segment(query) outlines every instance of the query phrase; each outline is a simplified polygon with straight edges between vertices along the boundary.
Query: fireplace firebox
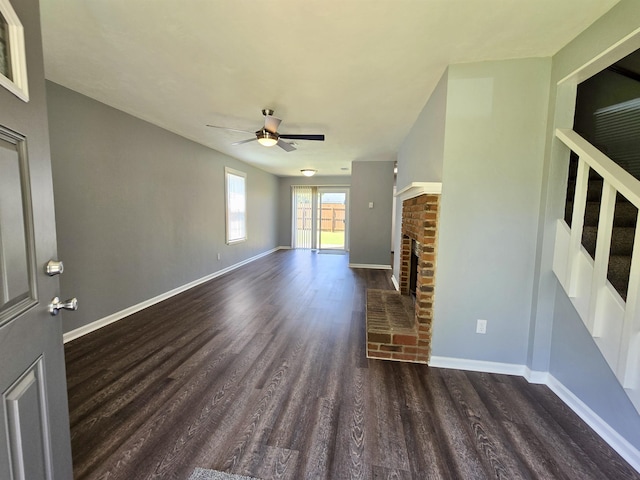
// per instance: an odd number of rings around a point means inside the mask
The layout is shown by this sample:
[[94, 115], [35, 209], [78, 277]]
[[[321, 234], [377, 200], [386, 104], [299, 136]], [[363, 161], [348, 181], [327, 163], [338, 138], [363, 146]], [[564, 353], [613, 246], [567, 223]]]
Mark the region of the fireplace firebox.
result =
[[418, 273], [419, 265], [419, 253], [422, 247], [421, 248], [421, 243], [412, 238], [411, 245], [412, 245], [411, 250], [409, 270], [409, 293], [415, 304], [416, 294], [416, 290]]

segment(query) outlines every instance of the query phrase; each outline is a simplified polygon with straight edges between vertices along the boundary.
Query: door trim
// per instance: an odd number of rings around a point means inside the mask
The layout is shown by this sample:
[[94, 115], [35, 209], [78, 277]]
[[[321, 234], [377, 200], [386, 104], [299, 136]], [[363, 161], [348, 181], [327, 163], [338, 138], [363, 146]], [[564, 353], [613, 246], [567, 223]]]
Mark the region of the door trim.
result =
[[[324, 193], [345, 193], [345, 214], [344, 237], [344, 249], [323, 249], [320, 239], [321, 232], [321, 228], [318, 229], [317, 234], [318, 241], [316, 246], [318, 250], [328, 250], [349, 252], [349, 216], [350, 187], [346, 186], [338, 186], [334, 187], [330, 186], [319, 186], [315, 195], [317, 203], [314, 207], [314, 211], [319, 211], [321, 206], [321, 195]], [[315, 225], [322, 221], [319, 215], [314, 224]]]

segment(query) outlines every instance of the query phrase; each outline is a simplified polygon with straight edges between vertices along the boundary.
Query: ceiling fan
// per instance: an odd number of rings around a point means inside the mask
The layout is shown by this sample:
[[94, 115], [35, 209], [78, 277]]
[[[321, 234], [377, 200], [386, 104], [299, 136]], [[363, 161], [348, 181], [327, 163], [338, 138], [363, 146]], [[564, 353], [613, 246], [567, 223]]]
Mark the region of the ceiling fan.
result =
[[281, 134], [276, 131], [282, 120], [273, 116], [274, 111], [270, 109], [263, 109], [262, 113], [265, 119], [264, 125], [260, 130], [253, 132], [224, 127], [213, 125], [206, 125], [209, 127], [251, 134], [255, 134], [255, 138], [252, 138], [232, 143], [232, 145], [238, 145], [251, 142], [257, 140], [261, 145], [269, 147], [276, 145], [288, 152], [296, 150], [293, 144], [283, 141], [284, 139], [295, 140], [305, 140], [324, 141], [324, 134]]

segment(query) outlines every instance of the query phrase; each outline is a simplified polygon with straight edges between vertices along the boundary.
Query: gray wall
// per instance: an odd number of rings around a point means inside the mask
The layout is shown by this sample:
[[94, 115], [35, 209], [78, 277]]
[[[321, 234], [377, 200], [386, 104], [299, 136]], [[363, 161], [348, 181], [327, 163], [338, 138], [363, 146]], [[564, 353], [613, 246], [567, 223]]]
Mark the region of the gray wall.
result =
[[[640, 16], [640, 1], [623, 0], [604, 16], [550, 59], [535, 59], [452, 66], [428, 102], [398, 155], [398, 191], [411, 182], [432, 181], [425, 173], [433, 170], [427, 144], [414, 136], [444, 138], [443, 190], [433, 337], [433, 354], [460, 358], [525, 364], [534, 371], [549, 372], [636, 448], [640, 448], [639, 417], [555, 278], [552, 266], [556, 220], [563, 217], [568, 155], [554, 138], [555, 127], [572, 128], [575, 86], [556, 86], [559, 81], [637, 29]], [[473, 334], [477, 318], [489, 319], [487, 335]], [[442, 112], [443, 93], [445, 100], [444, 112], [428, 123], [429, 109]], [[394, 238], [399, 239], [400, 225], [396, 225]], [[393, 273], [398, 278], [397, 263]], [[524, 198], [518, 198], [520, 187]]]
[[[59, 256], [65, 263], [65, 272], [61, 277], [62, 296], [78, 296], [80, 307], [79, 311], [65, 316], [64, 331], [70, 331], [276, 247], [278, 218], [278, 181], [276, 177], [48, 81], [47, 88]], [[248, 241], [230, 246], [225, 243], [224, 186], [224, 166], [247, 172]]]
[[[568, 154], [564, 146], [553, 140], [555, 128], [574, 128], [589, 140], [593, 141], [594, 124], [592, 114], [597, 108], [635, 98], [640, 91], [637, 83], [613, 73], [604, 71], [581, 84], [581, 88], [586, 88], [581, 99], [581, 105], [576, 104], [576, 85], [566, 84], [554, 87], [563, 78], [610, 46], [609, 41], [616, 42], [619, 38], [612, 40], [611, 33], [619, 31], [615, 27], [623, 18], [627, 19], [626, 32], [624, 22], [620, 23], [620, 38], [636, 26], [637, 21], [629, 20], [634, 18], [633, 5], [623, 2], [561, 51], [553, 58], [552, 83], [547, 131], [547, 139], [543, 169], [543, 183], [541, 195], [540, 226], [538, 232], [538, 249], [536, 253], [536, 271], [534, 281], [534, 303], [532, 307], [527, 365], [533, 371], [548, 371], [550, 367], [550, 354], [554, 314], [555, 292], [558, 287], [557, 279], [551, 269], [554, 252], [556, 221], [564, 216], [568, 159]], [[606, 88], [601, 88], [603, 81], [607, 83]], [[554, 161], [549, 160], [553, 155]]]
[[[552, 90], [550, 109], [555, 114], [548, 126], [548, 145], [545, 159], [548, 176], [547, 208], [545, 214], [545, 233], [542, 248], [539, 275], [536, 279], [542, 293], [554, 292], [551, 297], [553, 319], [550, 352], [549, 371], [585, 404], [636, 447], [640, 449], [640, 423], [638, 413], [629, 405], [629, 401], [610, 368], [606, 364], [585, 326], [577, 316], [566, 295], [551, 272], [553, 236], [555, 229], [555, 219], [562, 217], [566, 185], [566, 172], [568, 161], [568, 152], [552, 140], [554, 127], [570, 128], [573, 118], [567, 111], [572, 109], [575, 90], [564, 86]], [[640, 16], [640, 3], [635, 0], [623, 0], [553, 57], [552, 85], [556, 83], [637, 29]], [[545, 306], [549, 294], [539, 296], [536, 322], [547, 329], [549, 308]]]
[[[505, 363], [524, 364], [526, 359], [534, 273], [536, 245], [551, 66], [551, 59], [523, 59], [449, 66], [449, 77], [443, 171], [443, 185], [440, 216], [433, 335], [433, 355]], [[475, 333], [477, 319], [488, 320], [487, 334], [481, 335]]]
[[[400, 191], [414, 182], [441, 182], [444, 151], [445, 127], [447, 96], [448, 72], [445, 71], [401, 146], [399, 150], [397, 159], [398, 169], [396, 185], [396, 190]], [[395, 209], [396, 224], [392, 233], [396, 250], [401, 243], [401, 227], [402, 201], [397, 201]], [[394, 255], [393, 274], [395, 278], [399, 280], [400, 255]]]
[[332, 186], [349, 187], [351, 183], [351, 176], [316, 176], [312, 177], [280, 177], [278, 181], [278, 208], [279, 212], [278, 229], [278, 245], [284, 247], [291, 247], [292, 219], [292, 196], [291, 187], [300, 185], [319, 186]]
[[640, 448], [640, 417], [582, 322], [571, 302], [562, 289], [558, 288], [556, 297], [551, 355], [553, 360], [549, 372], [574, 394], [584, 402], [614, 429], [636, 447]]
[[401, 146], [398, 153], [399, 165], [397, 183], [398, 191], [413, 182], [442, 182], [445, 133], [445, 119], [447, 104], [448, 72], [445, 71]]
[[[394, 161], [379, 162], [353, 161], [352, 167], [350, 205], [349, 209], [350, 215], [349, 225], [350, 233], [350, 264], [385, 265], [390, 265], [391, 257], [391, 231], [393, 200], [394, 171]], [[373, 202], [373, 208], [369, 208], [369, 202]]]

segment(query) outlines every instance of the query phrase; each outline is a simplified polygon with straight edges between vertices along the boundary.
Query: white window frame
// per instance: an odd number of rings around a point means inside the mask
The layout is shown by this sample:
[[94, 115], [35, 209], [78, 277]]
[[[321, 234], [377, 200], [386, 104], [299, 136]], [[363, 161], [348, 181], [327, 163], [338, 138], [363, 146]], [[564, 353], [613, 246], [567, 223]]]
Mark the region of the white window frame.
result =
[[13, 78], [9, 78], [0, 72], [0, 85], [25, 102], [29, 102], [29, 96], [27, 75], [25, 45], [24, 38], [24, 29], [9, 0], [0, 0], [0, 12], [7, 22], [8, 28], [8, 49], [10, 61], [11, 74]]
[[[226, 244], [233, 244], [242, 242], [247, 240], [247, 194], [246, 183], [247, 173], [227, 167], [225, 167], [225, 216]], [[237, 236], [232, 237], [231, 226], [232, 222], [231, 217], [234, 212], [231, 208], [233, 206], [240, 207], [243, 214], [243, 219], [242, 232]], [[233, 193], [229, 187], [231, 177], [242, 178], [243, 196], [241, 200], [230, 198]]]

